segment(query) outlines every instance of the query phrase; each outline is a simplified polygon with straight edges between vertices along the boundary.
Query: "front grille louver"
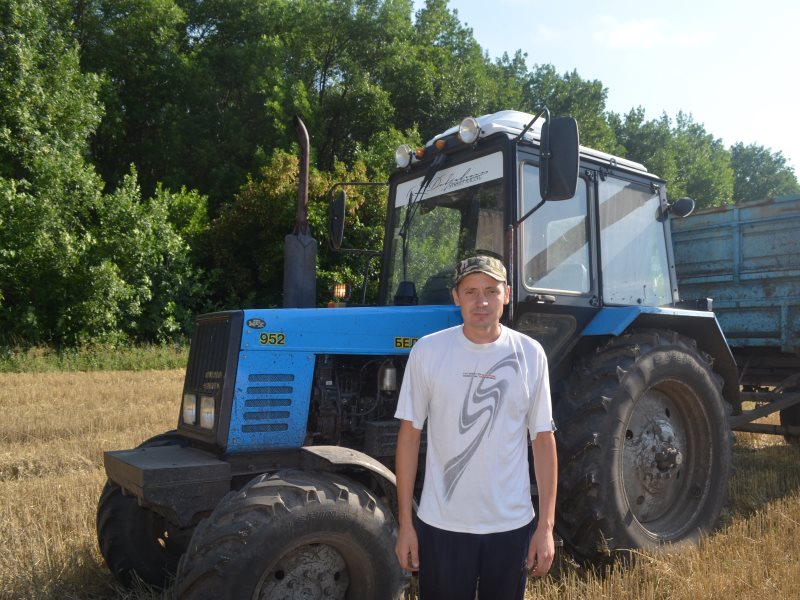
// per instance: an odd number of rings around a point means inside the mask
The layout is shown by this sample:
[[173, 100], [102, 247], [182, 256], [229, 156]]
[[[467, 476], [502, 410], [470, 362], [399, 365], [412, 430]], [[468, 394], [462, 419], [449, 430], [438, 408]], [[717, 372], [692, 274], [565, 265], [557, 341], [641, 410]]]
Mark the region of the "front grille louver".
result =
[[[269, 432], [285, 431], [289, 429], [290, 410], [293, 403], [294, 385], [295, 375], [287, 373], [256, 373], [248, 375], [248, 383], [261, 385], [248, 385], [246, 390], [244, 420], [242, 431], [246, 433]], [[276, 410], [284, 407], [288, 410]]]

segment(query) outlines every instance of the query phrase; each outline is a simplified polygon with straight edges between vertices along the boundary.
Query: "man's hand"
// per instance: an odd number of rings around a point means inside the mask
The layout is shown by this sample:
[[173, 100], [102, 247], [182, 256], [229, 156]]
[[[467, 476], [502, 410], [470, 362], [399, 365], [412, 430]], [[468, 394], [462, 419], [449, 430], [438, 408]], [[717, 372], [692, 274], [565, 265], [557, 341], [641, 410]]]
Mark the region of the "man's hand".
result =
[[546, 575], [552, 565], [555, 554], [555, 548], [552, 530], [545, 527], [537, 527], [531, 540], [528, 553], [527, 565], [530, 570], [532, 575], [539, 577]]
[[555, 553], [553, 530], [555, 522], [555, 510], [557, 487], [557, 455], [555, 439], [552, 431], [538, 432], [532, 443], [532, 448], [534, 456], [534, 466], [538, 490], [539, 500], [538, 523], [530, 544], [527, 564], [533, 575], [540, 577], [545, 575], [551, 567]]
[[398, 534], [395, 550], [401, 568], [408, 571], [416, 571], [419, 569], [418, 546], [418, 540], [416, 532], [412, 525], [400, 527]]

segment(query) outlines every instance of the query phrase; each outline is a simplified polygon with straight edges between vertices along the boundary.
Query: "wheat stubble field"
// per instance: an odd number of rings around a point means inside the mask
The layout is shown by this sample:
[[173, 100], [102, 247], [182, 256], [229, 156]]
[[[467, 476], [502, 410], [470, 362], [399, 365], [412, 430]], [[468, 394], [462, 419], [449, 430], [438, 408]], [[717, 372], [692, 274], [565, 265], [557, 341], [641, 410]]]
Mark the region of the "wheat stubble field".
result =
[[[132, 447], [145, 439], [175, 426], [183, 374], [181, 370], [47, 373], [0, 373], [0, 599], [134, 599], [171, 597], [171, 592], [125, 591], [117, 587], [100, 557], [95, 535], [95, 507], [105, 479], [102, 467], [102, 450]], [[677, 599], [800, 598], [800, 451], [777, 437], [738, 434], [735, 452], [736, 474], [731, 481], [731, 505], [720, 530], [695, 547], [676, 549], [669, 552], [637, 554], [634, 565], [599, 576], [581, 571], [563, 560], [556, 576], [530, 583], [529, 599]]]

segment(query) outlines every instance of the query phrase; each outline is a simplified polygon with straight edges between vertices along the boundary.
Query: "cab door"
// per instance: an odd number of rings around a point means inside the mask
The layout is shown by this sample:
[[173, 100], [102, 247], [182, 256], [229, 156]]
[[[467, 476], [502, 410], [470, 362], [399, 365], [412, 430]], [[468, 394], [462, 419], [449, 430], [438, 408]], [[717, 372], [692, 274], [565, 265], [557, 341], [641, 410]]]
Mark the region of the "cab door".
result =
[[596, 231], [595, 196], [595, 179], [590, 177], [591, 171], [584, 170], [579, 179], [576, 193], [571, 199], [546, 202], [528, 216], [529, 212], [540, 203], [538, 157], [532, 153], [520, 153], [518, 162], [517, 219], [525, 217], [516, 229], [515, 242], [514, 294], [513, 327], [537, 340], [543, 345], [553, 368], [578, 341], [578, 335], [600, 309], [597, 269], [597, 249], [591, 232]]

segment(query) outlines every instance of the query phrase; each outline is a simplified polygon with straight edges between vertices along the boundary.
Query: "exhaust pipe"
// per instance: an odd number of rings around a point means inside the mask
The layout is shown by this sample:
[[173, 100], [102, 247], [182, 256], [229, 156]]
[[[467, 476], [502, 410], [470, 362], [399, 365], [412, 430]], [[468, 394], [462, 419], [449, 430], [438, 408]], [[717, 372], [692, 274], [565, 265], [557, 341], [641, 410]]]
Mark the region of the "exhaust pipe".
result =
[[317, 242], [310, 234], [308, 223], [308, 189], [310, 164], [309, 151], [310, 144], [307, 129], [299, 116], [294, 116], [293, 121], [300, 145], [300, 163], [297, 204], [296, 220], [293, 232], [285, 237], [284, 263], [283, 304], [285, 308], [309, 308], [316, 306], [316, 268]]

